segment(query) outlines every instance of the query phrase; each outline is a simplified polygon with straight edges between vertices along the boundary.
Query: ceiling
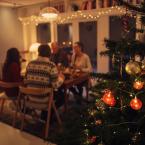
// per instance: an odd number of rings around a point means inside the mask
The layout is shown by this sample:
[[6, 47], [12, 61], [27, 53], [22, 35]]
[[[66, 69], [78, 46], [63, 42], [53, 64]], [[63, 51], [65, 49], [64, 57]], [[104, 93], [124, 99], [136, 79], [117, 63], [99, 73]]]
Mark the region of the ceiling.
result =
[[0, 6], [4, 6], [15, 7], [23, 6], [37, 4], [41, 3], [48, 2], [48, 0], [0, 0]]

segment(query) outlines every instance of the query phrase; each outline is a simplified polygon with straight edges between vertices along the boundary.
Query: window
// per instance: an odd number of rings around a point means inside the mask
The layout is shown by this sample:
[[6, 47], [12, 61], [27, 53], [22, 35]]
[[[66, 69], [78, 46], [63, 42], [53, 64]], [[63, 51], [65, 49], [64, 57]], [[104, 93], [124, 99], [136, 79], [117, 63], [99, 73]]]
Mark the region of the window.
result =
[[37, 42], [40, 43], [46, 43], [51, 42], [51, 34], [50, 27], [50, 23], [44, 23], [46, 24], [42, 23], [44, 24], [39, 24], [37, 27]]

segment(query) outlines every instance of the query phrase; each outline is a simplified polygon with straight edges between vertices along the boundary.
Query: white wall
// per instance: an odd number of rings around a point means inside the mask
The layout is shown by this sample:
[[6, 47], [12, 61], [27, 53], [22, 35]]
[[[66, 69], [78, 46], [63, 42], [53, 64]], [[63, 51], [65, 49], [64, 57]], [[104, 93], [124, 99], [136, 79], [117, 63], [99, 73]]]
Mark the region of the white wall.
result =
[[12, 8], [0, 7], [0, 63], [4, 62], [5, 58], [5, 56], [7, 49], [12, 48], [10, 47], [15, 47], [19, 49], [19, 50], [23, 50], [24, 49], [23, 46], [23, 41], [22, 26], [21, 22], [18, 20], [17, 13], [17, 9]]
[[103, 16], [105, 17], [101, 17], [98, 21], [97, 26], [98, 26], [97, 31], [97, 72], [100, 73], [105, 73], [109, 72], [109, 60], [108, 56], [101, 56], [100, 53], [101, 51], [105, 51], [106, 49], [106, 47], [104, 41], [105, 37], [107, 40], [109, 37], [109, 17], [107, 16]]

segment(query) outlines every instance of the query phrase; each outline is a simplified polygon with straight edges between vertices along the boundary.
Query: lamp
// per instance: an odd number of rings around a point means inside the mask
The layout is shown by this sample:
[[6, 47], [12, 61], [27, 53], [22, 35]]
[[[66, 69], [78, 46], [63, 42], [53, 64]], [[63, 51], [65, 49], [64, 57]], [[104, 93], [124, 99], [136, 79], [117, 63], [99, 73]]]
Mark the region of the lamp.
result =
[[30, 46], [29, 51], [33, 53], [36, 52], [38, 52], [38, 48], [40, 45], [40, 43], [36, 43], [38, 42], [34, 43]]
[[38, 54], [38, 48], [40, 45], [40, 43], [34, 43], [30, 46], [29, 50], [31, 55], [30, 58], [31, 56], [31, 60], [33, 60], [37, 58]]
[[[58, 11], [58, 10], [53, 7], [49, 6], [48, 6], [44, 8], [40, 11], [40, 16], [41, 16], [48, 19], [53, 20], [55, 20], [57, 17], [59, 12]], [[48, 3], [50, 6], [49, 0]]]

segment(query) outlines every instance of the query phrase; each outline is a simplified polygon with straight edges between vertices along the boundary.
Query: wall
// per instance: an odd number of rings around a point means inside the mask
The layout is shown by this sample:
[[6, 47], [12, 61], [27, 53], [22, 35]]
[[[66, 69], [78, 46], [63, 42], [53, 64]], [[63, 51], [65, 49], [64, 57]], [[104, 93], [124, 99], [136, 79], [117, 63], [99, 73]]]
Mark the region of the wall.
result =
[[17, 10], [12, 8], [0, 7], [0, 37], [0, 63], [4, 61], [6, 52], [8, 48], [12, 47], [16, 47], [20, 49], [18, 50], [22, 50], [23, 48], [23, 40], [22, 27], [21, 23], [18, 19], [17, 14]]
[[19, 20], [18, 19], [17, 14], [17, 10], [15, 9], [3, 7], [0, 7], [0, 77], [1, 79], [2, 65], [5, 60], [6, 53], [9, 48], [11, 47], [15, 47], [19, 49], [20, 51], [23, 50], [23, 41], [22, 26]]

